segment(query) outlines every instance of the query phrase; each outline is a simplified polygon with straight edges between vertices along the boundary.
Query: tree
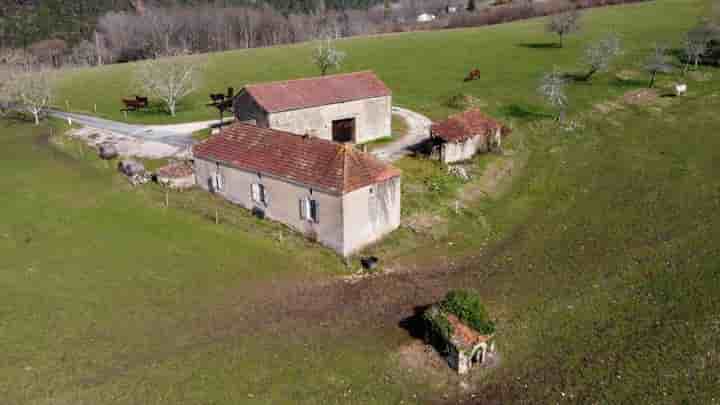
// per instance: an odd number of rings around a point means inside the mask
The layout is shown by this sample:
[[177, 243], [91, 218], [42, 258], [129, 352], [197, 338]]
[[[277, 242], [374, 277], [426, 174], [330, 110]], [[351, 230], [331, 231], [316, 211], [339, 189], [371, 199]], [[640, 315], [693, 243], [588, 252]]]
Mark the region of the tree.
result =
[[327, 71], [331, 68], [335, 69], [339, 69], [346, 55], [345, 53], [336, 49], [331, 38], [328, 38], [321, 40], [315, 50], [313, 57], [314, 62], [320, 70], [322, 76], [326, 75]]
[[552, 72], [547, 73], [542, 77], [538, 92], [545, 98], [546, 102], [559, 110], [557, 118], [561, 123], [564, 119], [565, 111], [568, 104], [568, 99], [565, 92], [567, 81], [562, 73], [555, 67]]
[[199, 88], [199, 76], [201, 68], [200, 64], [182, 53], [173, 53], [173, 55], [181, 55], [171, 59], [164, 58], [149, 60], [138, 64], [135, 73], [135, 79], [138, 87], [151, 96], [161, 99], [167, 107], [171, 116], [175, 116], [177, 104], [182, 99]]
[[553, 15], [548, 22], [546, 28], [547, 31], [558, 35], [560, 40], [559, 45], [563, 48], [563, 39], [565, 36], [580, 30], [580, 18], [581, 14], [576, 10], [571, 10], [569, 11]]
[[35, 125], [39, 125], [41, 116], [49, 106], [52, 100], [53, 94], [53, 79], [51, 72], [46, 70], [42, 70], [37, 72], [27, 72], [19, 74], [12, 74], [11, 81], [2, 87], [2, 91], [7, 104], [13, 109], [27, 112], [33, 115]]
[[644, 69], [651, 74], [651, 79], [648, 88], [652, 88], [653, 87], [658, 73], [670, 73], [672, 69], [670, 58], [667, 53], [667, 46], [656, 44], [653, 51], [646, 59], [644, 65]]
[[710, 42], [701, 37], [695, 37], [688, 35], [685, 40], [684, 45], [684, 50], [686, 61], [683, 73], [686, 73], [692, 63], [696, 70], [703, 55], [708, 52]]
[[613, 34], [587, 47], [585, 50], [583, 62], [587, 67], [588, 71], [583, 78], [584, 81], [588, 81], [595, 73], [602, 72], [606, 72], [609, 68], [614, 58], [622, 54], [622, 48], [620, 38], [614, 34]]

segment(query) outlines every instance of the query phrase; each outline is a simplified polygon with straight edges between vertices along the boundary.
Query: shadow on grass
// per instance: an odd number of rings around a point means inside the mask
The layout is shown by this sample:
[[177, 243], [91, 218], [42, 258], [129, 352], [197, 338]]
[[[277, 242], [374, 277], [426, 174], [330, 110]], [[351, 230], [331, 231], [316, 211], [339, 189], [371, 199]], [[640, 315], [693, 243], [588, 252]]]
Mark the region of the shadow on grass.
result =
[[429, 308], [428, 304], [423, 306], [418, 306], [414, 307], [412, 315], [401, 320], [398, 324], [399, 327], [407, 331], [410, 336], [419, 339], [425, 339], [427, 325], [424, 316], [425, 311]]
[[550, 42], [546, 43], [521, 43], [516, 45], [516, 46], [525, 48], [534, 49], [561, 49], [561, 46], [557, 43], [553, 42]]
[[624, 79], [616, 77], [615, 79], [610, 81], [610, 85], [615, 87], [622, 88], [627, 88], [648, 87], [648, 80], [638, 79]]
[[515, 103], [505, 106], [500, 109], [500, 113], [505, 116], [512, 118], [531, 120], [537, 120], [549, 118], [553, 118], [553, 115], [542, 111], [539, 111], [533, 108], [528, 106]]

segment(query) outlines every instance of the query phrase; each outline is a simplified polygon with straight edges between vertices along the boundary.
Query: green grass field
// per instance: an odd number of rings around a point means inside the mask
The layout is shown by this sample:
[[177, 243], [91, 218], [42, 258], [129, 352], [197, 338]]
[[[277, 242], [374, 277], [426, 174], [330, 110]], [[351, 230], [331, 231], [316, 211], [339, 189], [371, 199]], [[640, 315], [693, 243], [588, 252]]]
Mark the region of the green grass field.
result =
[[[377, 404], [488, 403], [598, 403], [717, 404], [720, 369], [720, 214], [720, 69], [706, 69], [688, 78], [690, 95], [635, 106], [613, 101], [643, 83], [618, 81], [616, 72], [639, 70], [637, 57], [659, 39], [674, 40], [694, 22], [705, 1], [663, 1], [592, 11], [586, 15], [586, 33], [569, 40], [567, 49], [536, 49], [521, 44], [548, 42], [539, 20], [488, 28], [353, 39], [342, 43], [351, 56], [344, 70], [372, 68], [394, 89], [396, 102], [440, 118], [450, 113], [444, 98], [461, 91], [485, 101], [488, 111], [513, 119], [508, 156], [480, 156], [471, 164], [477, 179], [463, 186], [430, 162], [408, 158], [397, 163], [405, 171], [403, 216], [432, 215], [444, 220], [439, 232], [417, 233], [404, 227], [371, 251], [382, 253], [383, 265], [397, 272], [349, 283], [336, 278], [349, 272], [336, 256], [276, 224], [260, 221], [204, 192], [173, 193], [166, 209], [163, 191], [153, 186], [132, 189], [112, 168], [81, 145], [47, 135], [60, 131], [60, 122], [38, 127], [12, 120], [0, 121], [0, 345], [0, 404]], [[463, 381], [443, 369], [423, 368], [404, 350], [417, 340], [398, 324], [418, 306], [430, 304], [452, 287], [477, 288], [497, 320], [500, 363]], [[567, 131], [535, 113], [544, 111], [534, 92], [538, 76], [554, 64], [571, 71], [585, 41], [611, 29], [621, 32], [630, 51], [612, 73], [572, 88], [574, 130]], [[256, 81], [310, 75], [312, 66], [296, 63], [310, 48], [298, 46], [209, 55], [208, 88]], [[96, 98], [100, 112], [108, 111], [126, 91], [125, 65], [73, 72], [63, 86], [74, 109], [86, 109]], [[477, 196], [455, 212], [452, 201], [474, 192], [483, 176], [500, 162], [515, 162], [498, 195]], [[199, 95], [178, 117], [178, 121], [211, 117]], [[466, 86], [460, 80], [476, 64], [484, 78]], [[165, 116], [136, 117], [147, 122], [167, 121]], [[679, 79], [672, 75], [663, 77], [661, 85]]]
[[[433, 118], [442, 118], [451, 111], [445, 105], [449, 98], [459, 93], [473, 95], [486, 105], [487, 112], [515, 117], [530, 117], [543, 112], [542, 102], [535, 92], [540, 77], [555, 66], [571, 71], [579, 70], [578, 61], [584, 44], [615, 31], [624, 39], [626, 53], [621, 64], [631, 69], [639, 69], [642, 56], [652, 48], [653, 42], [665, 42], [679, 45], [684, 31], [695, 23], [702, 0], [663, 0], [649, 4], [639, 4], [593, 10], [585, 15], [583, 32], [569, 37], [564, 49], [544, 49], [536, 46], [556, 42], [556, 38], [544, 32], [544, 19], [538, 19], [477, 29], [425, 32], [349, 39], [338, 43], [348, 55], [341, 71], [374, 70], [393, 90], [396, 104], [429, 114]], [[211, 54], [195, 57], [205, 62], [203, 87], [187, 99], [175, 118], [155, 111], [130, 113], [131, 122], [151, 123], [182, 122], [215, 118], [216, 112], [206, 106], [209, 94], [232, 86], [238, 89], [249, 83], [313, 76], [319, 74], [311, 62], [312, 43], [297, 45]], [[81, 69], [62, 77], [56, 100], [58, 107], [65, 108], [66, 99], [75, 112], [92, 112], [95, 103], [102, 117], [123, 120], [120, 99], [133, 94], [133, 63], [92, 69]], [[612, 76], [605, 75], [596, 77], [597, 85], [576, 87], [572, 93], [573, 109], [582, 111], [599, 97], [621, 94], [639, 83], [618, 81]], [[482, 72], [481, 79], [468, 83], [462, 82], [468, 71], [476, 67]]]

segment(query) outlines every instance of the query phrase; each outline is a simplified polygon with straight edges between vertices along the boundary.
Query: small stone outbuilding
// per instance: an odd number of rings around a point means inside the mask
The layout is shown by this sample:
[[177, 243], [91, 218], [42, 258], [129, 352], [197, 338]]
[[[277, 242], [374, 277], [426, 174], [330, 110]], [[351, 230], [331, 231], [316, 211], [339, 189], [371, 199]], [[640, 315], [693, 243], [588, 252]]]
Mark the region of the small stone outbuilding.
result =
[[356, 149], [352, 146], [308, 136], [304, 136], [242, 123], [236, 123], [197, 145], [193, 148], [195, 173], [198, 185], [252, 211], [260, 216], [281, 222], [346, 256], [381, 238], [398, 227], [400, 223], [401, 201], [400, 170]]
[[423, 315], [426, 322], [425, 335], [426, 342], [436, 348], [446, 359], [449, 366], [460, 374], [467, 374], [474, 366], [486, 364], [495, 351], [494, 326], [487, 329], [485, 334], [478, 331], [462, 320], [455, 314], [443, 308], [443, 304], [436, 304], [429, 307]]
[[498, 121], [483, 113], [478, 109], [472, 109], [452, 116], [444, 121], [431, 125], [431, 139], [433, 143], [434, 152], [438, 154], [440, 160], [446, 164], [470, 159], [477, 153], [482, 152], [499, 151], [502, 147], [502, 138], [509, 134], [510, 129]]
[[350, 73], [276, 82], [247, 85], [234, 99], [234, 113], [237, 121], [253, 124], [260, 127], [275, 129], [301, 135], [307, 135], [336, 142], [360, 144], [391, 135], [391, 120], [392, 94], [390, 90], [372, 71]]
[[179, 190], [191, 188], [195, 185], [195, 178], [192, 163], [185, 161], [178, 162], [174, 162], [162, 167], [154, 173], [158, 183], [170, 188]]

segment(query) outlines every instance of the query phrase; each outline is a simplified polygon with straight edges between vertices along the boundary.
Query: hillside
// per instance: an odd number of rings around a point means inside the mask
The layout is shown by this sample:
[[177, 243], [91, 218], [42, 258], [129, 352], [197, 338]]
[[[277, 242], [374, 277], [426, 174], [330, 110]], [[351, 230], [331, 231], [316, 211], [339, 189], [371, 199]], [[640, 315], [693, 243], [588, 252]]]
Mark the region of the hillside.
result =
[[[687, 97], [628, 97], [648, 84], [640, 60], [657, 40], [676, 44], [709, 3], [701, 0], [659, 0], [652, 3], [592, 10], [585, 15], [585, 29], [562, 49], [541, 46], [555, 39], [544, 34], [542, 19], [482, 29], [407, 34], [342, 41], [350, 59], [342, 70], [373, 69], [394, 89], [396, 102], [441, 119], [453, 111], [445, 99], [460, 92], [478, 97], [487, 111], [513, 124], [505, 156], [482, 155], [467, 165], [478, 175], [466, 185], [453, 182], [443, 169], [424, 159], [402, 159], [404, 216], [442, 217], [429, 234], [405, 227], [371, 250], [391, 272], [360, 279], [341, 278], [348, 270], [338, 257], [277, 225], [258, 219], [203, 192], [172, 193], [166, 209], [164, 190], [153, 186], [133, 188], [92, 151], [59, 135], [67, 124], [51, 121], [40, 127], [6, 117], [0, 129], [0, 201], [0, 378], [0, 398], [10, 404], [409, 404], [493, 404], [598, 403], [711, 404], [717, 402], [720, 371], [720, 250], [720, 115], [720, 69], [704, 67], [682, 79], [690, 86]], [[425, 355], [412, 327], [415, 313], [457, 287], [477, 289], [496, 323], [500, 363], [463, 380]], [[234, 84], [312, 75], [308, 45], [208, 55], [204, 89], [188, 101], [178, 121], [213, 116], [203, 105], [206, 92]], [[535, 92], [540, 75], [555, 65], [573, 71], [586, 41], [612, 30], [621, 32], [627, 53], [609, 72], [570, 87], [572, 127], [555, 124]], [[59, 104], [69, 99], [72, 109], [91, 111], [95, 102], [103, 115], [117, 118], [116, 101], [128, 92], [130, 64], [72, 71], [63, 80]], [[659, 76], [660, 95], [682, 77], [675, 73]], [[465, 85], [461, 78], [475, 65], [483, 72], [480, 80]], [[168, 122], [162, 113], [133, 116], [143, 122]], [[505, 177], [497, 178], [501, 167], [509, 168]]]

